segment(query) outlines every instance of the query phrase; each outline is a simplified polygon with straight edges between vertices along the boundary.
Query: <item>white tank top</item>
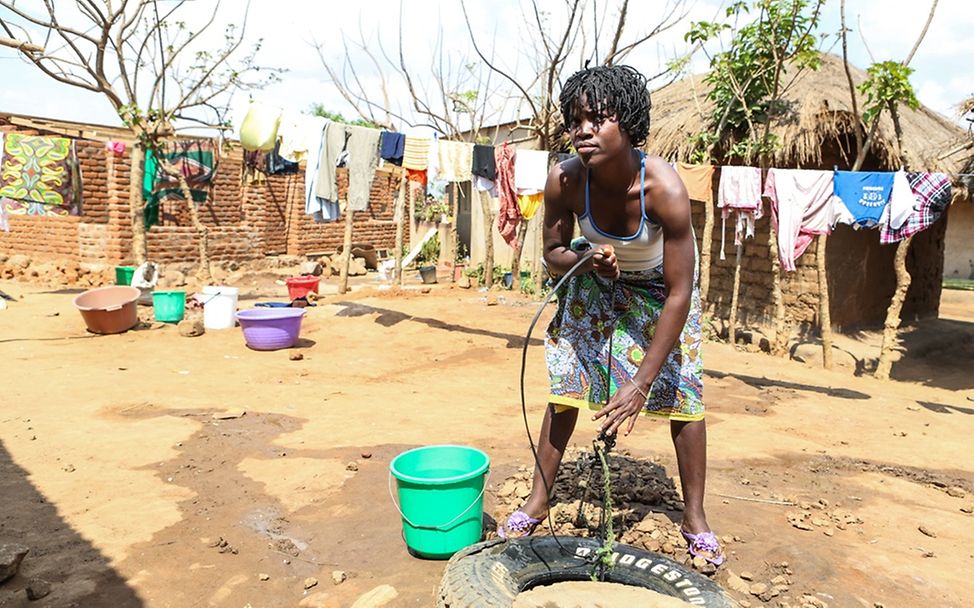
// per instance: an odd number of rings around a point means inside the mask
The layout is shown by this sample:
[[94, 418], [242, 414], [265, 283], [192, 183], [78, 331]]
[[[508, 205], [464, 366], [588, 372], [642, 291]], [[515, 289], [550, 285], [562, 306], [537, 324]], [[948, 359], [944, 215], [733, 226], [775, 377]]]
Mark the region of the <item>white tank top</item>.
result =
[[640, 225], [636, 232], [629, 236], [616, 236], [603, 231], [595, 224], [590, 211], [590, 190], [589, 186], [590, 170], [586, 176], [584, 213], [577, 218], [581, 233], [592, 244], [613, 246], [620, 270], [628, 272], [654, 269], [663, 263], [663, 237], [661, 227], [653, 223], [647, 216], [645, 210], [645, 155], [640, 151], [640, 210], [641, 218]]

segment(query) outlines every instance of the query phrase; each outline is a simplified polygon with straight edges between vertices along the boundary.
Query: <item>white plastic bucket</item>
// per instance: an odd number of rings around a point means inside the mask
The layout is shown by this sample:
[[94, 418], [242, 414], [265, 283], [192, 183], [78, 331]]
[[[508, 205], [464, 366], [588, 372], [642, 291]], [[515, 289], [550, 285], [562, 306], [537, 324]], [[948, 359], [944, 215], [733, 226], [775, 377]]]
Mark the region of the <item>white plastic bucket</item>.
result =
[[203, 324], [205, 329], [231, 329], [235, 327], [235, 317], [239, 292], [238, 288], [223, 286], [205, 286], [203, 290], [202, 300], [204, 304]]

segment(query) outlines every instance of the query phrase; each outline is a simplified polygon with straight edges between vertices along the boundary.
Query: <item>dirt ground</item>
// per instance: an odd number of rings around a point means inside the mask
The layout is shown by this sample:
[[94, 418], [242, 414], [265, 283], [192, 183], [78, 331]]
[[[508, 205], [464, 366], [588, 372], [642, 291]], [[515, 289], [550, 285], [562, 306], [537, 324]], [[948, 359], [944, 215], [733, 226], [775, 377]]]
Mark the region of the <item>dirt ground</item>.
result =
[[[485, 450], [493, 460], [486, 510], [499, 518], [497, 491], [530, 459], [519, 410], [517, 377], [523, 336], [535, 303], [508, 295], [489, 307], [483, 292], [442, 287], [399, 295], [367, 289], [327, 297], [305, 317], [300, 346], [290, 351], [258, 352], [247, 349], [238, 330], [211, 331], [199, 338], [182, 338], [173, 326], [154, 324], [117, 336], [90, 336], [71, 303], [72, 295], [7, 281], [0, 288], [17, 299], [0, 312], [0, 387], [0, 543], [19, 542], [31, 548], [18, 576], [0, 586], [0, 607], [28, 606], [24, 590], [32, 576], [50, 581], [52, 593], [32, 606], [188, 607], [348, 606], [378, 585], [392, 585], [398, 594], [388, 606], [430, 606], [445, 563], [411, 558], [403, 545], [400, 521], [387, 491], [389, 461], [404, 449], [436, 443], [463, 443]], [[974, 293], [947, 291], [941, 320], [926, 322], [907, 334], [908, 354], [894, 365], [895, 381], [880, 382], [845, 367], [833, 371], [712, 342], [705, 351], [709, 444], [708, 516], [718, 535], [731, 539], [728, 562], [716, 580], [771, 585], [787, 574], [786, 589], [766, 603], [745, 588], [730, 593], [750, 605], [969, 606], [974, 587], [969, 571], [974, 553], [974, 464], [964, 455], [974, 433]], [[635, 458], [655, 461], [672, 478], [677, 472], [667, 424], [640, 419], [633, 434], [620, 442]], [[547, 382], [539, 341], [529, 356], [527, 395], [532, 425], [540, 423]], [[589, 445], [596, 425], [582, 419], [574, 440], [581, 449]], [[845, 338], [849, 350], [872, 348], [874, 335]], [[348, 579], [335, 585], [333, 572], [343, 571]], [[658, 514], [679, 521], [677, 511]]]

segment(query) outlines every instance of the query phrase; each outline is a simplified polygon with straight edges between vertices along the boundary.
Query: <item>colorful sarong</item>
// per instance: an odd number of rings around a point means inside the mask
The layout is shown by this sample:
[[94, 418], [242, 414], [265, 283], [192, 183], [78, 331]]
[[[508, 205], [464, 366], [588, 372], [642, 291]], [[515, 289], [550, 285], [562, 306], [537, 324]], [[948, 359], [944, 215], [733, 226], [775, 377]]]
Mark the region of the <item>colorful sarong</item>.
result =
[[[211, 140], [185, 140], [166, 143], [163, 157], [186, 177], [193, 201], [199, 204], [206, 202], [209, 192], [209, 187], [215, 175], [217, 162], [215, 146]], [[143, 194], [146, 198], [145, 219], [146, 229], [160, 222], [160, 211], [164, 224], [167, 217], [174, 217], [176, 208], [185, 203], [178, 179], [164, 172], [158, 160], [150, 149], [146, 154]]]
[[[617, 390], [634, 376], [654, 335], [666, 296], [661, 265], [651, 270], [632, 272], [623, 272], [614, 289], [611, 282], [593, 273], [572, 277], [558, 294], [558, 309], [547, 330], [545, 349], [551, 385], [550, 403], [556, 406], [556, 411], [564, 411], [564, 406], [600, 410]], [[702, 342], [700, 296], [695, 284], [687, 320], [678, 343], [667, 357], [649, 392], [643, 414], [659, 416], [679, 421], [696, 421], [704, 418], [701, 346]], [[611, 365], [608, 364], [611, 335]]]
[[23, 202], [27, 208], [30, 203], [58, 208], [52, 213], [37, 211], [31, 215], [67, 215], [78, 207], [77, 185], [77, 162], [73, 140], [65, 138], [41, 136], [29, 136], [17, 133], [8, 133], [3, 137], [2, 162], [0, 166], [0, 196]]

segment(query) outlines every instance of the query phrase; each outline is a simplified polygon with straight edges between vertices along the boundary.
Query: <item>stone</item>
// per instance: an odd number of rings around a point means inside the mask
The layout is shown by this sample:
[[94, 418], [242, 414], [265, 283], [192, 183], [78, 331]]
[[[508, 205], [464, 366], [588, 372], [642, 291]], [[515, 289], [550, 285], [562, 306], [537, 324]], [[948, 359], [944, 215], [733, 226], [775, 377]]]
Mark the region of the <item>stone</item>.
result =
[[359, 276], [367, 274], [367, 269], [365, 259], [361, 257], [353, 257], [349, 264], [348, 276]]
[[13, 543], [0, 545], [0, 583], [3, 583], [16, 575], [24, 558], [30, 551], [29, 547], [20, 544]]
[[749, 586], [749, 591], [752, 595], [759, 596], [767, 592], [769, 587], [764, 583], [757, 582], [753, 583]]
[[702, 556], [696, 556], [690, 561], [694, 569], [703, 574], [714, 574], [716, 571], [716, 566], [708, 561]]
[[740, 577], [731, 573], [727, 579], [726, 584], [727, 588], [742, 594], [750, 594], [750, 585]]
[[963, 498], [967, 495], [964, 489], [956, 486], [952, 486], [947, 489], [947, 495], [958, 498]]
[[491, 294], [487, 296], [486, 301], [486, 305], [489, 306], [495, 306], [498, 304], [498, 300], [496, 295]]
[[27, 256], [22, 254], [16, 254], [8, 257], [7, 263], [10, 267], [21, 269], [25, 269], [29, 267], [31, 263], [31, 259]]
[[306, 577], [303, 582], [303, 586], [305, 590], [312, 588], [318, 584], [318, 579], [314, 577]]
[[201, 319], [185, 319], [179, 322], [178, 327], [179, 334], [184, 337], [197, 337], [203, 335], [205, 330]]
[[753, 581], [753, 575], [748, 571], [743, 571], [739, 574], [740, 578], [746, 581]]
[[298, 608], [343, 608], [339, 602], [338, 599], [325, 592], [317, 592], [304, 597], [298, 604]]
[[289, 360], [294, 361], [299, 361], [303, 360], [304, 357], [302, 353], [298, 352], [293, 352], [289, 354]]
[[398, 596], [397, 590], [393, 586], [386, 584], [378, 586], [362, 595], [352, 604], [351, 608], [379, 608], [386, 605]]
[[464, 289], [469, 289], [471, 286], [471, 282], [470, 277], [466, 276], [467, 275], [462, 275], [457, 282], [457, 287]]
[[51, 590], [51, 586], [50, 583], [43, 579], [37, 578], [33, 578], [29, 580], [26, 590], [26, 594], [29, 601], [35, 601], [43, 598], [50, 594]]
[[186, 285], [187, 283], [186, 275], [182, 272], [178, 270], [170, 269], [164, 273], [160, 282], [167, 287], [181, 287]]
[[334, 570], [331, 575], [334, 585], [339, 585], [347, 579], [347, 575], [345, 571], [339, 570]]
[[967, 514], [974, 514], [974, 505], [967, 505], [965, 506], [960, 508], [960, 511]]
[[[791, 358], [818, 368], [822, 367], [822, 356], [823, 350], [821, 344], [809, 343], [804, 343], [795, 346], [791, 352]], [[847, 351], [833, 345], [832, 352], [833, 363], [835, 366], [855, 369], [857, 361], [855, 357]]]
[[359, 466], [356, 462], [352, 461], [353, 462], [349, 462], [346, 466], [346, 470], [354, 472], [359, 470]]
[[924, 525], [919, 525], [918, 529], [921, 533], [931, 538], [936, 538], [937, 534]]
[[270, 580], [270, 576], [268, 574], [264, 573], [260, 573], [258, 577], [260, 581], [266, 581]]
[[240, 409], [232, 409], [226, 411], [212, 414], [212, 419], [217, 420], [227, 420], [241, 418], [246, 414], [246, 410]]
[[305, 275], [321, 276], [323, 269], [322, 264], [318, 261], [305, 261], [300, 264], [299, 269], [299, 275]]

